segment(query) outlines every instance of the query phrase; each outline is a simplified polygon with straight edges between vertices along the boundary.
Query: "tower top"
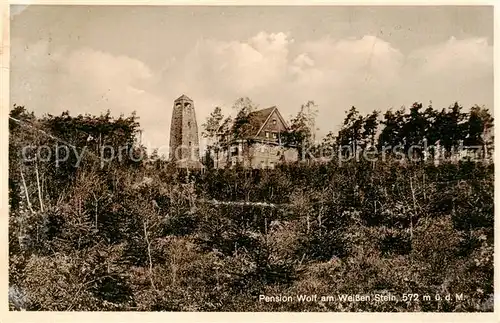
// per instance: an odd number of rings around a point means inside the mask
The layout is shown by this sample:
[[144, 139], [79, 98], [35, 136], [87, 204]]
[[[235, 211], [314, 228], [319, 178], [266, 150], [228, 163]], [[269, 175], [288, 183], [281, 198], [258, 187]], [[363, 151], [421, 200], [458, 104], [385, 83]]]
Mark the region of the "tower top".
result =
[[185, 95], [184, 94], [182, 95], [173, 102], [182, 101], [188, 101], [193, 102], [192, 99], [191, 99]]

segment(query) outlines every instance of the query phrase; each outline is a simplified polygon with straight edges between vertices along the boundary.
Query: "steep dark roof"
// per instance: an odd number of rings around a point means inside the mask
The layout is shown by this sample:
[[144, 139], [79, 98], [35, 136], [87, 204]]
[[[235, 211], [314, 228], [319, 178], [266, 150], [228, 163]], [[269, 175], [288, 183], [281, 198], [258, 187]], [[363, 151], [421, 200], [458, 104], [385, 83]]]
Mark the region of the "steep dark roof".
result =
[[253, 130], [252, 132], [256, 135], [260, 129], [264, 124], [271, 114], [276, 108], [275, 106], [272, 107], [256, 111], [250, 113], [248, 117]]
[[[255, 133], [257, 133], [260, 129], [260, 128], [264, 123], [276, 107], [274, 106], [272, 107], [252, 112], [248, 115], [248, 119], [253, 128], [255, 128]], [[217, 131], [219, 133], [222, 128], [224, 122], [223, 122]]]
[[182, 95], [173, 102], [184, 100], [187, 101], [192, 101], [192, 99], [191, 99], [185, 95], [184, 94]]
[[250, 113], [249, 115], [249, 119], [257, 121], [261, 125], [266, 121], [269, 116], [273, 111], [276, 107], [274, 106], [272, 107], [260, 110], [255, 111]]
[[[251, 112], [248, 116], [248, 121], [251, 126], [250, 133], [254, 134], [251, 136], [257, 136], [264, 125], [272, 113], [275, 111], [277, 112], [278, 116], [282, 121], [286, 127], [288, 127], [286, 121], [283, 119], [276, 106], [272, 106], [272, 107]], [[220, 125], [217, 131], [218, 134], [223, 134], [222, 128], [224, 123]]]

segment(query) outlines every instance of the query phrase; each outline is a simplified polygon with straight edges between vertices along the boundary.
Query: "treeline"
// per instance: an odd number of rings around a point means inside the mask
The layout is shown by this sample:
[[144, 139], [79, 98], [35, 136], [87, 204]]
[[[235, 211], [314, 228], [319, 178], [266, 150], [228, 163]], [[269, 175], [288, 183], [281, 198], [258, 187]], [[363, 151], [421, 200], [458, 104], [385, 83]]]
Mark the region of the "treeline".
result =
[[[334, 137], [334, 145], [345, 146], [353, 146], [355, 151], [358, 147], [362, 149], [371, 146], [375, 146], [379, 148], [401, 146], [405, 152], [412, 146], [435, 146], [439, 145], [448, 155], [455, 148], [460, 145], [471, 148], [475, 147], [487, 154], [488, 148], [492, 148], [493, 142], [492, 128], [494, 119], [486, 108], [477, 106], [472, 107], [468, 113], [463, 112], [463, 107], [457, 103], [445, 109], [437, 110], [431, 105], [424, 109], [422, 103], [414, 103], [408, 111], [404, 108], [395, 111], [389, 110], [384, 113], [383, 119], [379, 120], [379, 112], [375, 111], [365, 116], [361, 116], [354, 106], [348, 111], [341, 130], [335, 138], [331, 133], [322, 143], [330, 146]], [[431, 155], [436, 151], [430, 150]]]
[[24, 106], [15, 105], [10, 112], [9, 127], [9, 196], [10, 204], [14, 208], [18, 206], [24, 177], [24, 182], [36, 182], [40, 188], [41, 199], [31, 199], [30, 203], [37, 203], [46, 198], [51, 200], [56, 199], [63, 192], [70, 188], [81, 170], [98, 165], [104, 170], [112, 170], [120, 166], [128, 166], [137, 167], [147, 160], [146, 150], [138, 144], [139, 123], [134, 113], [128, 117], [121, 116], [113, 119], [109, 111], [99, 116], [86, 115], [70, 116], [68, 112], [64, 112], [59, 116], [47, 115], [38, 119], [33, 112], [28, 112]]
[[[416, 102], [408, 109], [403, 107], [395, 111], [389, 109], [384, 114], [377, 110], [364, 116], [354, 107], [345, 112], [345, 118], [342, 123], [340, 130], [336, 133], [332, 131], [322, 138], [317, 138], [315, 125], [319, 110], [318, 106], [312, 100], [302, 105], [298, 113], [288, 121], [290, 128], [287, 132], [281, 134], [282, 144], [299, 148], [299, 156], [303, 159], [308, 159], [316, 157], [330, 157], [340, 150], [344, 154], [349, 153], [354, 154], [359, 150], [374, 148], [379, 152], [386, 148], [400, 147], [400, 151], [407, 152], [413, 146], [427, 147], [428, 157], [433, 157], [441, 150], [444, 157], [449, 157], [460, 147], [465, 150], [475, 151], [480, 159], [490, 158], [494, 140], [492, 131], [493, 125], [493, 118], [488, 109], [475, 105], [465, 112], [462, 106], [456, 103], [447, 108], [437, 109], [431, 105], [425, 108], [421, 103]], [[221, 108], [216, 107], [203, 125], [203, 136], [209, 139], [211, 143], [208, 148], [208, 153], [217, 147], [217, 131], [222, 132], [225, 138], [245, 139], [249, 136], [248, 129], [252, 129], [250, 122], [249, 114], [259, 107], [248, 98], [243, 98], [236, 101], [232, 110], [238, 111], [234, 120], [230, 117], [224, 118]], [[421, 159], [424, 155], [423, 148], [416, 152]]]

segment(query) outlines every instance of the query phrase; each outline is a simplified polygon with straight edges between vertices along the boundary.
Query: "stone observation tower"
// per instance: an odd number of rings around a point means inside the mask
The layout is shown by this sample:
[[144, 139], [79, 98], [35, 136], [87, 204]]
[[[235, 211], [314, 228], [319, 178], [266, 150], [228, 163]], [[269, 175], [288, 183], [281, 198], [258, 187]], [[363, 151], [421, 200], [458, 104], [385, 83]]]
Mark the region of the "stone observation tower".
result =
[[201, 168], [199, 145], [198, 128], [196, 120], [194, 104], [190, 98], [184, 95], [175, 100], [174, 103], [172, 115], [170, 135], [170, 160], [176, 162], [178, 167], [189, 168]]

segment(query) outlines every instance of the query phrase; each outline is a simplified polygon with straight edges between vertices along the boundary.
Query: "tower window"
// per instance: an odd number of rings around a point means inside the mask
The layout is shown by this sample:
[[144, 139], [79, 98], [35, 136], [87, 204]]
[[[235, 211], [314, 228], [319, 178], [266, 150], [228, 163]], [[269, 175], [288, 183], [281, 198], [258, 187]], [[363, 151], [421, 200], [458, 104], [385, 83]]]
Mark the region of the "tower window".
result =
[[234, 146], [232, 147], [231, 148], [231, 156], [238, 156], [238, 147]]
[[190, 142], [189, 140], [189, 146], [193, 145], [192, 144], [191, 140]]
[[191, 127], [191, 122], [189, 120], [187, 123], [188, 127]]

